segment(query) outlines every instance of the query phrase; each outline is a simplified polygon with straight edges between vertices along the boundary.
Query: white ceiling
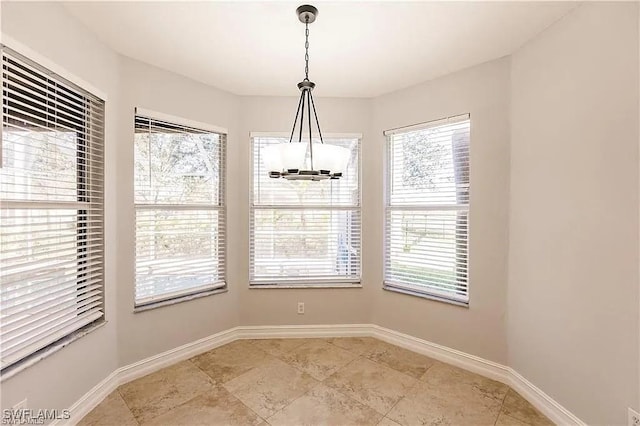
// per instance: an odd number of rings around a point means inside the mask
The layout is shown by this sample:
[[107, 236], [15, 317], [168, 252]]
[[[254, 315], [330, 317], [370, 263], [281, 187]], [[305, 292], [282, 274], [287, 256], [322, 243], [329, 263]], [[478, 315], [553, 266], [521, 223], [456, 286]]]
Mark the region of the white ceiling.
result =
[[[402, 88], [509, 54], [576, 6], [575, 2], [316, 2], [319, 12], [318, 20], [310, 26], [310, 80], [317, 82], [316, 96], [371, 97]], [[295, 10], [302, 2], [137, 2], [65, 2], [69, 11], [95, 32], [99, 38], [119, 53], [240, 95], [296, 95], [296, 85], [304, 76], [304, 25], [298, 21]]]

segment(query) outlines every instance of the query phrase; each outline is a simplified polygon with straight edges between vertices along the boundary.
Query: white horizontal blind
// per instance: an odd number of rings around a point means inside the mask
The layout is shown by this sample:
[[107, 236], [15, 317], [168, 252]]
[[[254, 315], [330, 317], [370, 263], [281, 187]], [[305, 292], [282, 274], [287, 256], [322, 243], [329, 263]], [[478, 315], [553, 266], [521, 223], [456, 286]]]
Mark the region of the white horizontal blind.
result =
[[0, 188], [0, 305], [1, 369], [6, 368], [84, 327], [104, 317], [103, 295], [104, 273], [103, 186], [104, 102], [31, 61], [4, 47], [2, 53], [2, 98], [3, 110], [1, 183]]
[[358, 283], [360, 279], [361, 237], [359, 166], [359, 151], [360, 141], [358, 137], [326, 138], [323, 142], [348, 148], [351, 152], [349, 163], [342, 178], [338, 180], [310, 181], [292, 181], [270, 178], [262, 160], [263, 149], [270, 145], [289, 142], [287, 138], [264, 136], [252, 137], [252, 192], [250, 234], [250, 284], [255, 286], [264, 285], [312, 285]]
[[136, 224], [136, 282], [135, 303], [138, 307], [225, 287], [225, 166], [225, 151], [226, 135], [176, 124], [136, 114], [135, 121], [135, 194]]
[[469, 154], [470, 122], [468, 114], [420, 126], [386, 132], [388, 148], [387, 165], [387, 196], [385, 234], [385, 288], [468, 304], [468, 222], [469, 200]]

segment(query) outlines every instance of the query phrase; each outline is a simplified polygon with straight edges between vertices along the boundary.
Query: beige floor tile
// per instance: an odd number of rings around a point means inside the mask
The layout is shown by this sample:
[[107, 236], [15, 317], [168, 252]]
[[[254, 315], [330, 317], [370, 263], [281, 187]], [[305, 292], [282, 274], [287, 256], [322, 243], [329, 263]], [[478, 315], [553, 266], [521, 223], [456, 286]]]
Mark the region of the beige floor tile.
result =
[[503, 413], [507, 415], [515, 418], [529, 425], [539, 426], [554, 425], [551, 421], [516, 392], [510, 388], [505, 398], [503, 406]]
[[175, 426], [182, 425], [186, 426], [205, 425], [257, 425], [263, 422], [261, 418], [232, 395], [226, 389], [219, 387], [215, 387], [210, 390], [167, 412], [160, 416], [153, 418], [149, 423], [143, 423], [143, 425], [160, 425], [164, 426], [169, 425]]
[[321, 340], [312, 340], [294, 349], [282, 357], [283, 360], [298, 369], [310, 375], [318, 380], [324, 380], [336, 371], [357, 357], [357, 355]]
[[309, 339], [301, 339], [261, 339], [253, 340], [252, 343], [258, 348], [276, 357], [280, 357], [288, 353], [292, 350], [300, 346], [308, 341]]
[[459, 368], [443, 363], [437, 362], [424, 374], [421, 380], [425, 382], [435, 395], [465, 395], [469, 390], [480, 395], [502, 402], [509, 388], [507, 385]]
[[333, 338], [327, 339], [328, 342], [346, 350], [350, 351], [358, 355], [362, 354], [373, 347], [380, 341], [376, 339], [369, 337], [349, 337], [345, 338]]
[[431, 358], [422, 355], [381, 341], [376, 341], [371, 348], [364, 352], [363, 355], [372, 360], [386, 365], [391, 368], [419, 379], [436, 361]]
[[386, 416], [404, 426], [415, 425], [456, 425], [493, 426], [500, 411], [501, 402], [482, 396], [470, 391], [465, 394], [456, 392], [452, 395], [434, 395], [428, 384], [420, 381], [413, 390], [399, 402]]
[[348, 425], [357, 424], [387, 426], [409, 425], [540, 426], [552, 425], [551, 421], [506, 385], [372, 338], [342, 338], [338, 339], [275, 339], [234, 342], [121, 386], [79, 422], [80, 426], [134, 426], [148, 423], [162, 425], [234, 424], [268, 426], [265, 417], [274, 425]]
[[386, 417], [384, 417], [378, 424], [377, 426], [401, 426], [400, 424]]
[[501, 412], [498, 417], [497, 422], [496, 420], [495, 426], [528, 426], [528, 424], [521, 421], [513, 417], [507, 415], [502, 412]]
[[191, 361], [208, 375], [215, 384], [222, 384], [268, 361], [273, 358], [261, 350], [249, 341], [245, 340], [239, 340], [204, 353], [192, 358]]
[[212, 389], [212, 384], [210, 378], [189, 361], [184, 361], [121, 386], [119, 390], [124, 400], [137, 420], [143, 422], [162, 414], [202, 393]]
[[77, 426], [137, 426], [138, 423], [117, 390], [109, 395], [95, 408], [82, 419]]
[[255, 412], [264, 418], [268, 418], [319, 383], [309, 375], [300, 371], [278, 359], [274, 359], [270, 362], [227, 382], [224, 386], [227, 390]]
[[365, 358], [358, 358], [341, 369], [325, 380], [325, 384], [341, 392], [374, 409], [384, 415], [417, 383], [416, 379], [380, 364], [375, 363]]
[[273, 426], [288, 425], [296, 426], [309, 425], [326, 425], [331, 426], [338, 425], [342, 426], [355, 425], [375, 425], [383, 416], [372, 409], [320, 383], [309, 392], [273, 416], [267, 419], [268, 423]]

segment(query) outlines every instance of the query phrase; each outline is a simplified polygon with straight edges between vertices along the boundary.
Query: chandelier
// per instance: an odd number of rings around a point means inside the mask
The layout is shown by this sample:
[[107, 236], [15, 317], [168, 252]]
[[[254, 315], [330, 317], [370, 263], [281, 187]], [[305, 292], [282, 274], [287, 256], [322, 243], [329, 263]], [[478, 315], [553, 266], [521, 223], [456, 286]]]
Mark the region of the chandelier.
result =
[[[284, 178], [288, 180], [306, 180], [317, 181], [329, 179], [340, 179], [348, 163], [350, 156], [350, 151], [346, 148], [324, 143], [312, 93], [316, 83], [309, 80], [309, 25], [316, 20], [319, 11], [312, 5], [303, 5], [295, 9], [299, 19], [305, 26], [305, 78], [297, 86], [301, 92], [289, 142], [265, 147], [263, 151], [264, 162], [271, 178]], [[316, 126], [320, 142], [313, 143], [312, 130], [312, 113]], [[308, 144], [303, 143], [303, 132], [305, 125], [305, 110], [307, 119], [308, 135]], [[292, 142], [297, 132], [297, 143]]]

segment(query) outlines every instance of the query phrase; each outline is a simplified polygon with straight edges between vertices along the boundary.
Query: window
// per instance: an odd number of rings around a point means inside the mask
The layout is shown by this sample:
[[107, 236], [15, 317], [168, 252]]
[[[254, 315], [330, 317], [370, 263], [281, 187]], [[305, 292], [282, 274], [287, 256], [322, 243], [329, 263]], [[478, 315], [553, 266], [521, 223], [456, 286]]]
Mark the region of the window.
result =
[[384, 285], [386, 289], [464, 304], [468, 304], [468, 223], [469, 201], [469, 149], [470, 127], [469, 114], [434, 122], [386, 132], [388, 148], [385, 242], [385, 272]]
[[104, 318], [103, 293], [104, 270], [103, 225], [103, 156], [104, 102], [51, 72], [10, 50], [2, 47], [2, 105], [2, 167], [0, 171], [0, 277], [1, 366], [3, 370]]
[[141, 307], [177, 299], [187, 299], [197, 294], [208, 294], [225, 288], [225, 216], [224, 173], [226, 134], [199, 129], [152, 118], [138, 111], [135, 120], [135, 199], [136, 221], [136, 277], [135, 306]]
[[342, 178], [338, 180], [312, 181], [292, 181], [270, 178], [261, 158], [262, 150], [267, 146], [287, 142], [289, 138], [253, 134], [252, 138], [253, 178], [250, 235], [250, 282], [252, 286], [279, 285], [287, 286], [306, 285], [352, 285], [360, 282], [361, 239], [360, 234], [359, 137], [326, 137], [324, 143], [342, 146], [351, 150], [351, 158]]

